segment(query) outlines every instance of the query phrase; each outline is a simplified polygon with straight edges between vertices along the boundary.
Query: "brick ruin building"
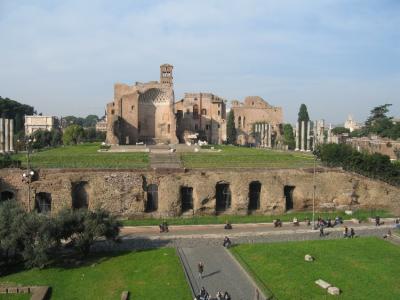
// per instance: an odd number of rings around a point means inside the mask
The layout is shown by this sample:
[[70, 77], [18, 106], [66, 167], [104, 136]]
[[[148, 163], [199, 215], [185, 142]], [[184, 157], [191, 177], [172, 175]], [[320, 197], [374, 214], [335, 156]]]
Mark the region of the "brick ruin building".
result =
[[283, 117], [282, 108], [269, 105], [265, 100], [257, 96], [250, 96], [245, 98], [244, 102], [242, 103], [236, 100], [232, 101], [232, 105], [231, 109], [233, 110], [235, 118], [235, 125], [237, 132], [237, 141], [239, 145], [253, 144], [257, 146], [271, 147], [276, 143], [281, 132], [280, 126], [283, 122]]
[[[114, 145], [128, 145], [143, 142], [148, 144], [185, 142], [188, 136], [196, 136], [200, 140], [215, 144], [220, 144], [226, 141], [226, 125], [227, 115], [226, 100], [211, 93], [185, 93], [184, 98], [175, 102], [173, 83], [173, 66], [168, 64], [160, 65], [160, 81], [153, 81], [146, 83], [137, 82], [133, 85], [129, 85], [118, 83], [114, 86], [114, 100], [107, 104], [107, 132], [106, 143]], [[238, 143], [242, 145], [253, 144], [258, 146], [271, 147], [280, 133], [280, 125], [283, 121], [282, 108], [272, 106], [259, 97], [247, 97], [243, 103], [232, 101], [232, 107], [236, 117], [235, 123], [238, 130]]]

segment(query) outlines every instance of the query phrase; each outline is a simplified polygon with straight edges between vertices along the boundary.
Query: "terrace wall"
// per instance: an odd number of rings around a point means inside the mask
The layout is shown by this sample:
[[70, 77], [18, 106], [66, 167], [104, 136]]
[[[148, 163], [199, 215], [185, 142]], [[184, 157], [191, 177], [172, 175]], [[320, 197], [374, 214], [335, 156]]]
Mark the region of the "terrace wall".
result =
[[[286, 211], [285, 185], [294, 187], [293, 194], [293, 210], [306, 210], [312, 208], [313, 188], [313, 169], [292, 169], [278, 170], [274, 169], [246, 170], [192, 170], [184, 172], [165, 172], [134, 170], [123, 171], [103, 170], [71, 170], [43, 169], [39, 171], [35, 179], [30, 185], [30, 194], [28, 188], [28, 184], [22, 182], [21, 177], [22, 171], [18, 169], [0, 169], [0, 192], [8, 191], [14, 193], [16, 201], [20, 202], [27, 208], [34, 209], [35, 195], [41, 192], [50, 193], [52, 201], [50, 212], [54, 213], [65, 207], [72, 207], [73, 186], [81, 182], [85, 183], [85, 188], [89, 210], [99, 207], [105, 208], [115, 214], [126, 217], [137, 216], [174, 216], [181, 215], [181, 200], [180, 189], [185, 186], [193, 188], [193, 210], [186, 211], [184, 215], [208, 215], [215, 214], [216, 202], [216, 184], [220, 182], [229, 183], [231, 195], [231, 207], [224, 211], [225, 214], [248, 214], [249, 186], [251, 182], [257, 181], [261, 182], [260, 203], [260, 209], [251, 213], [266, 214], [277, 214]], [[351, 205], [362, 208], [385, 208], [400, 213], [400, 189], [381, 182], [339, 170], [320, 168], [316, 174], [316, 185], [315, 200], [317, 209], [332, 208], [346, 209]], [[158, 208], [156, 212], [145, 213], [147, 197], [146, 189], [149, 184], [158, 184]]]

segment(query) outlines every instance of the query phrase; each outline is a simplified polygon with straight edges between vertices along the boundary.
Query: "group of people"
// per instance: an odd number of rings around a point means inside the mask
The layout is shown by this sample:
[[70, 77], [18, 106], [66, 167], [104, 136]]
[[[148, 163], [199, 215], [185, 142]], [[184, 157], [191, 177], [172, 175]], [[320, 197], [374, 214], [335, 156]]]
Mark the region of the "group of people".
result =
[[215, 298], [211, 298], [211, 297], [204, 287], [202, 287], [200, 291], [200, 294], [194, 299], [197, 300], [209, 300], [213, 299], [220, 300], [231, 300], [231, 297], [230, 295], [226, 290], [224, 294], [220, 291], [218, 291]]
[[349, 231], [347, 226], [345, 226], [343, 232], [343, 237], [346, 238], [354, 238], [355, 234], [355, 232], [353, 228], [350, 228], [350, 231]]
[[169, 232], [168, 223], [165, 221], [164, 221], [159, 225], [160, 233], [165, 233]]

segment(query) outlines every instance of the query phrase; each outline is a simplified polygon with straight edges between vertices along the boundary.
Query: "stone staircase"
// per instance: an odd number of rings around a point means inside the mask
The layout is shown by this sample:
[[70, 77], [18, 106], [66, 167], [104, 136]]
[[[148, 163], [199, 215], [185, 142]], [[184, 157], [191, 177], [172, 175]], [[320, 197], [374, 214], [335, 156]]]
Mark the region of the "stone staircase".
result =
[[179, 169], [183, 168], [182, 161], [181, 163], [180, 155], [175, 152], [171, 152], [169, 146], [163, 145], [156, 145], [158, 146], [154, 146], [150, 147], [150, 167], [153, 169]]

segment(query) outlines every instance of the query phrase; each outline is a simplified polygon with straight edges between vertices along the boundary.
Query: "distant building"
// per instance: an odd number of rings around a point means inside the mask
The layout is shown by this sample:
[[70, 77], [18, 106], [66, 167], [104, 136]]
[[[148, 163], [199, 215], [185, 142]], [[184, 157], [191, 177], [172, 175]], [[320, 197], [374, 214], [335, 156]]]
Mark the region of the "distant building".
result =
[[97, 122], [95, 126], [96, 130], [96, 131], [103, 132], [107, 132], [107, 117], [105, 117], [101, 119]]
[[354, 132], [353, 131], [361, 128], [360, 124], [359, 124], [354, 120], [353, 119], [352, 115], [349, 115], [346, 121], [345, 120], [344, 126], [345, 128], [350, 130], [350, 132]]
[[283, 123], [283, 115], [281, 107], [272, 106], [259, 96], [250, 96], [245, 98], [243, 103], [236, 100], [232, 101], [231, 109], [233, 110], [235, 118], [235, 126], [237, 133], [237, 143], [241, 145], [254, 144], [257, 146], [272, 147], [277, 137], [280, 133], [279, 125]]
[[52, 116], [31, 115], [33, 116], [25, 116], [25, 133], [26, 135], [30, 135], [34, 133], [35, 131], [40, 130], [47, 130], [49, 131], [54, 128], [58, 128], [59, 124], [58, 118], [53, 116]]
[[400, 141], [397, 141], [385, 138], [382, 138], [375, 136], [371, 137], [352, 138], [347, 140], [347, 143], [350, 144], [359, 151], [365, 151], [369, 153], [378, 153], [389, 156], [393, 160], [397, 159], [396, 152], [400, 150]]
[[183, 99], [175, 103], [175, 110], [177, 126], [177, 136], [180, 142], [185, 142], [185, 134], [196, 134], [200, 140], [205, 140], [209, 143], [216, 144], [220, 144], [226, 140], [226, 107], [225, 100], [211, 93], [186, 93]]

